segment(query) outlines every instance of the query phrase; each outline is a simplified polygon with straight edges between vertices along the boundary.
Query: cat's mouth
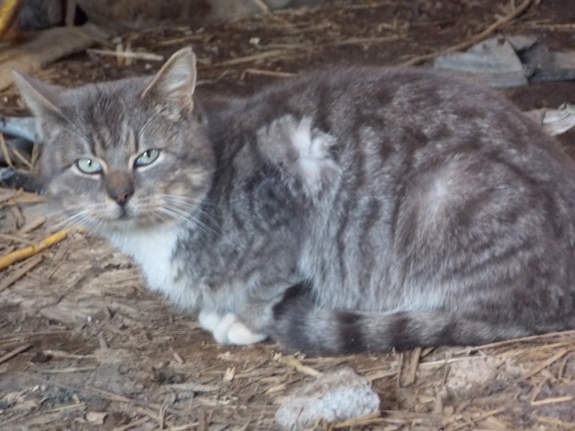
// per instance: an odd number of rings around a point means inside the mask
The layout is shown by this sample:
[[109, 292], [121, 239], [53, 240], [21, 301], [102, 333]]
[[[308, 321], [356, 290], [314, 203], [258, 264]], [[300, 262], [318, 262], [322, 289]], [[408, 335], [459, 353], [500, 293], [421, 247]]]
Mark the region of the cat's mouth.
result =
[[121, 206], [120, 208], [120, 212], [117, 218], [117, 220], [129, 220], [133, 218], [128, 212], [124, 206]]

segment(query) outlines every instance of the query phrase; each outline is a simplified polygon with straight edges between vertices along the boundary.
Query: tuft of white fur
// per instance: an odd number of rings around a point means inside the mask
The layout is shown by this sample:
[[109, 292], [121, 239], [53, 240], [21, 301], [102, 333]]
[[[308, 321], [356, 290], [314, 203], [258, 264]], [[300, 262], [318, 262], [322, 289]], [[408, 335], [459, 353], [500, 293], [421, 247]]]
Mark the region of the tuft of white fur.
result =
[[[143, 271], [150, 289], [162, 293], [171, 299], [176, 299], [182, 297], [182, 288], [175, 283], [173, 276], [176, 272], [172, 260], [180, 232], [179, 228], [172, 225], [163, 225], [143, 229], [131, 229], [125, 232], [107, 233], [108, 239], [118, 248], [133, 258]], [[184, 304], [188, 307], [192, 304]]]
[[221, 321], [223, 316], [213, 311], [201, 310], [198, 316], [198, 322], [203, 329], [211, 333], [215, 331], [218, 325]]
[[293, 146], [298, 153], [298, 166], [300, 174], [304, 182], [310, 190], [314, 192], [321, 188], [324, 181], [328, 179], [333, 173], [339, 172], [339, 168], [333, 159], [330, 158], [329, 149], [336, 141], [332, 136], [317, 130], [312, 130], [312, 120], [308, 117], [304, 117], [294, 129], [291, 134], [291, 139]]

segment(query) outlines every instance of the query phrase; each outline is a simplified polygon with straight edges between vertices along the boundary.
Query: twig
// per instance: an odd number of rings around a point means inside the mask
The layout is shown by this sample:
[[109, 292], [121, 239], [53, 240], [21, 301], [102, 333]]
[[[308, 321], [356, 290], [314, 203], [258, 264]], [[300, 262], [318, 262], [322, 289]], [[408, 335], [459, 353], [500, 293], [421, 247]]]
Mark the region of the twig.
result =
[[567, 23], [569, 24], [537, 24], [532, 27], [539, 29], [543, 29], [553, 31], [574, 31], [575, 29], [575, 24], [571, 23]]
[[211, 68], [218, 67], [230, 66], [250, 62], [260, 60], [266, 58], [275, 56], [279, 56], [288, 53], [284, 50], [270, 50], [267, 51], [251, 55], [232, 59], [224, 61], [207, 66]]
[[[5, 268], [16, 262], [30, 257], [39, 253], [49, 247], [65, 239], [72, 229], [68, 229], [56, 233], [46, 238], [38, 245], [31, 246], [24, 249], [15, 251], [0, 258], [0, 270]], [[0, 292], [2, 289], [0, 286]]]
[[531, 404], [533, 406], [538, 406], [550, 404], [572, 401], [575, 398], [572, 396], [562, 396], [564, 397], [549, 398], [537, 401], [532, 401]]
[[138, 52], [126, 51], [116, 51], [96, 49], [87, 49], [86, 52], [106, 56], [111, 56], [119, 58], [123, 58], [136, 59], [148, 61], [165, 61], [163, 56], [151, 53]]
[[339, 41], [323, 43], [315, 46], [341, 46], [359, 44], [367, 44], [382, 43], [394, 41], [399, 39], [399, 36], [387, 36], [383, 37], [361, 38], [354, 37], [347, 39]]
[[42, 261], [42, 255], [38, 255], [28, 261], [23, 267], [16, 271], [7, 278], [3, 280], [0, 284], [0, 293], [22, 277], [36, 266]]
[[273, 77], [280, 78], [289, 78], [298, 76], [298, 74], [285, 72], [270, 71], [258, 69], [249, 68], [244, 71], [244, 74], [257, 75]]
[[132, 422], [129, 424], [122, 426], [113, 428], [113, 430], [111, 431], [125, 431], [135, 427], [139, 425], [141, 425], [149, 421], [151, 419], [150, 418], [146, 416], [146, 417], [140, 419]]
[[98, 369], [100, 367], [94, 366], [90, 366], [86, 367], [73, 367], [62, 369], [56, 369], [40, 370], [41, 373], [55, 374], [60, 373], [72, 373], [89, 371], [93, 371]]
[[21, 163], [29, 169], [32, 170], [33, 168], [32, 164], [17, 150], [14, 148], [12, 148], [12, 152], [16, 157], [16, 158], [20, 160]]
[[330, 429], [339, 429], [351, 427], [360, 426], [374, 425], [382, 422], [381, 416], [381, 412], [375, 412], [370, 414], [341, 422], [333, 425]]
[[85, 403], [78, 403], [76, 404], [71, 404], [59, 407], [54, 408], [43, 412], [45, 414], [55, 413], [64, 411], [83, 410], [87, 407]]
[[8, 148], [7, 147], [3, 134], [0, 133], [0, 148], [1, 150], [7, 165], [12, 168], [14, 167], [12, 163]]
[[562, 331], [536, 335], [519, 338], [511, 339], [473, 347], [468, 348], [453, 353], [454, 357], [461, 354], [466, 354], [466, 355], [482, 350], [490, 348], [500, 347], [521, 342], [526, 342], [549, 338], [560, 336], [575, 335], [575, 330], [569, 330], [567, 331]]
[[31, 344], [27, 344], [23, 345], [0, 357], [0, 364], [1, 364], [7, 361], [22, 352], [28, 349], [33, 345]]
[[324, 374], [315, 369], [308, 366], [302, 364], [299, 360], [294, 357], [290, 357], [278, 356], [276, 359], [280, 362], [293, 368], [297, 371], [303, 374], [314, 377], [318, 377]]
[[383, 372], [378, 372], [370, 374], [368, 374], [364, 376], [368, 381], [372, 382], [379, 379], [396, 376], [398, 374], [397, 371], [381, 371]]
[[42, 216], [37, 218], [23, 226], [18, 232], [20, 235], [28, 233], [36, 229], [47, 221], [45, 216]]
[[419, 56], [411, 59], [404, 63], [404, 65], [409, 66], [417, 65], [441, 55], [461, 50], [466, 49], [480, 42], [494, 33], [501, 27], [515, 19], [528, 9], [533, 0], [525, 0], [522, 4], [513, 10], [507, 15], [499, 19], [483, 31], [467, 40], [450, 47], [442, 51], [434, 53]]
[[0, 38], [2, 38], [9, 30], [16, 19], [20, 10], [24, 4], [24, 0], [6, 0], [0, 7]]
[[552, 356], [546, 360], [541, 363], [533, 369], [526, 374], [526, 375], [522, 377], [525, 379], [530, 377], [536, 374], [556, 361], [572, 350], [569, 349], [565, 349]]
[[200, 422], [194, 422], [189, 424], [177, 426], [170, 426], [169, 431], [185, 431], [199, 426], [200, 424]]
[[413, 350], [410, 364], [404, 379], [404, 386], [408, 386], [414, 383], [416, 378], [416, 375], [420, 360], [421, 356], [422, 348], [418, 347]]
[[7, 241], [17, 242], [31, 246], [36, 244], [34, 241], [14, 235], [0, 233], [0, 239], [3, 239]]

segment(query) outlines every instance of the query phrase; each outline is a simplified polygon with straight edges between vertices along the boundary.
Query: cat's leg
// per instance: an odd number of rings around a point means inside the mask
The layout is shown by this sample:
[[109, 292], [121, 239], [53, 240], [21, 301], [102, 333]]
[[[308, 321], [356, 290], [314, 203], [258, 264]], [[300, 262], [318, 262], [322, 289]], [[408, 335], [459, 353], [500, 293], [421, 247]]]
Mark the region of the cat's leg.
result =
[[242, 299], [237, 298], [233, 311], [224, 311], [202, 310], [198, 316], [198, 320], [201, 326], [212, 334], [216, 342], [220, 344], [241, 345], [255, 344], [268, 338], [270, 328], [274, 321], [274, 314], [279, 304], [296, 296], [302, 295], [302, 291], [306, 291], [309, 287], [304, 283], [293, 285], [277, 285], [268, 289], [256, 289], [252, 294]]
[[211, 333], [213, 333], [222, 319], [223, 315], [214, 311], [204, 310], [199, 313], [198, 318], [198, 322], [203, 329]]

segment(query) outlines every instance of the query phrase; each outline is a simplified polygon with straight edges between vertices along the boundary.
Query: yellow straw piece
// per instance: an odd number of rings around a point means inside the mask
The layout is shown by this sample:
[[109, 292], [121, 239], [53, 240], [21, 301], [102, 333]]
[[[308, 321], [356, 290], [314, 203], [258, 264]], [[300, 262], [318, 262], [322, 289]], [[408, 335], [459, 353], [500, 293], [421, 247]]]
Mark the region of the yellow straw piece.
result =
[[24, 0], [5, 0], [0, 7], [0, 39], [6, 34], [17, 17], [20, 10], [23, 5]]
[[30, 257], [65, 239], [67, 236], [73, 229], [66, 229], [58, 232], [46, 238], [38, 245], [31, 246], [23, 249], [12, 252], [0, 258], [0, 270], [4, 269], [16, 262]]

